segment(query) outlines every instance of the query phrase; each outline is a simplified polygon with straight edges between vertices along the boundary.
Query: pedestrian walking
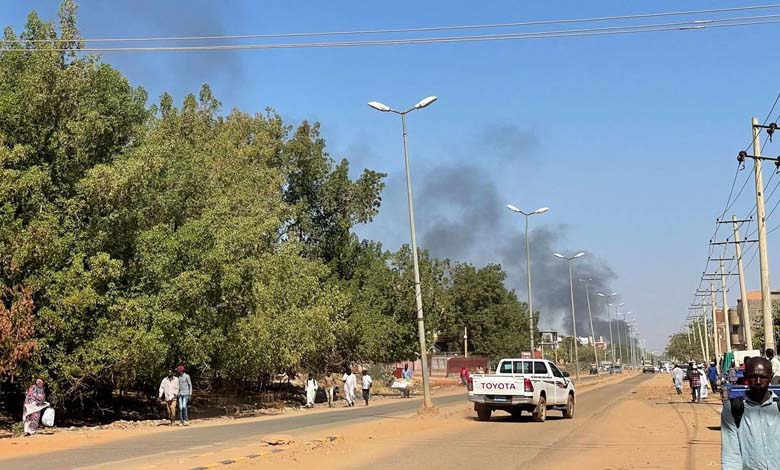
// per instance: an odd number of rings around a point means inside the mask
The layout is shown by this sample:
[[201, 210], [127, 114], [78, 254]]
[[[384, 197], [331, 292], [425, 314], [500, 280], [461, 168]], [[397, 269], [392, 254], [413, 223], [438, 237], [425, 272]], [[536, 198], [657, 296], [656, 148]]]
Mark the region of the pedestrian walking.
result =
[[305, 385], [306, 397], [306, 407], [309, 408], [314, 407], [316, 397], [316, 393], [318, 388], [318, 384], [316, 380], [311, 373], [309, 374]]
[[682, 394], [683, 381], [684, 375], [684, 371], [676, 364], [671, 373], [672, 377], [673, 384], [678, 395]]
[[462, 367], [460, 371], [460, 375], [459, 375], [461, 383], [461, 385], [467, 385], [468, 370], [466, 367]]
[[772, 367], [773, 372], [772, 383], [773, 385], [780, 384], [780, 360], [777, 356], [772, 348], [768, 348], [765, 352], [768, 360], [769, 360]]
[[733, 398], [724, 402], [721, 414], [722, 470], [740, 470], [744, 469], [759, 470], [777, 469], [780, 461], [780, 403], [775, 395], [768, 389], [774, 375], [771, 362], [764, 358], [754, 358], [746, 364], [744, 376], [748, 389], [744, 398]]
[[362, 396], [365, 402], [365, 406], [369, 406], [370, 391], [373, 381], [367, 370], [363, 370], [362, 375]]
[[709, 382], [711, 390], [715, 393], [719, 390], [718, 385], [719, 376], [718, 369], [715, 362], [711, 362], [709, 366], [706, 371], [707, 378]]
[[23, 424], [25, 436], [28, 436], [36, 433], [39, 427], [41, 420], [42, 411], [51, 405], [46, 400], [44, 384], [43, 380], [39, 378], [28, 389], [25, 396], [23, 411]]
[[402, 389], [402, 395], [405, 399], [410, 397], [410, 389], [412, 385], [413, 373], [409, 368], [406, 363], [400, 377], [406, 381], [406, 387]]
[[697, 364], [691, 364], [688, 374], [689, 384], [691, 388], [692, 398], [692, 402], [701, 402], [701, 374]]
[[347, 367], [345, 373], [342, 378], [342, 381], [344, 385], [344, 396], [348, 407], [354, 406], [354, 402], [356, 385], [356, 378], [350, 367]]
[[188, 411], [188, 405], [193, 391], [193, 387], [190, 376], [186, 373], [184, 365], [179, 365], [177, 368], [179, 383], [179, 393], [178, 400], [179, 416], [181, 425], [185, 426], [189, 426]]
[[175, 375], [173, 370], [172, 369], [168, 371], [167, 377], [163, 378], [160, 385], [158, 394], [160, 399], [166, 406], [167, 411], [171, 426], [175, 426], [176, 416], [177, 400], [179, 393], [179, 379]]
[[331, 373], [327, 372], [323, 377], [321, 381], [321, 384], [325, 391], [329, 408], [333, 407], [334, 394], [334, 390], [335, 382]]

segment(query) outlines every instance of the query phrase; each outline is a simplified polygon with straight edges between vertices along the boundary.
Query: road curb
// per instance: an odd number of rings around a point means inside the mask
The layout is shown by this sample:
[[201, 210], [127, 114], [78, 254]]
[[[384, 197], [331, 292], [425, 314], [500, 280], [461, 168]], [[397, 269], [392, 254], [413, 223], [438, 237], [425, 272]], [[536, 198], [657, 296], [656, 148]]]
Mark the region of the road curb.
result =
[[222, 460], [212, 464], [193, 467], [188, 470], [209, 470], [223, 468], [230, 465], [271, 455], [276, 454], [302, 446], [309, 447], [317, 447], [317, 446], [343, 442], [345, 437], [341, 436], [332, 435], [317, 439], [303, 442], [297, 445], [279, 446], [272, 446], [265, 444], [267, 448], [257, 452], [233, 458]]

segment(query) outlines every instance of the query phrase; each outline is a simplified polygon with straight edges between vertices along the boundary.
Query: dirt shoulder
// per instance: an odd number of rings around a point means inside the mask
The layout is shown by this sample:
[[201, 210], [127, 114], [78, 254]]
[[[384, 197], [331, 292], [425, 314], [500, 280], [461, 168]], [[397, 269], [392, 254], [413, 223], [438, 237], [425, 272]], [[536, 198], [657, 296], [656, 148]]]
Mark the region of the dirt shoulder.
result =
[[555, 468], [579, 468], [624, 469], [638, 468], [679, 469], [720, 468], [720, 417], [721, 403], [718, 395], [712, 394], [702, 403], [691, 403], [689, 389], [685, 388], [682, 395], [677, 395], [673, 388], [668, 374], [659, 374], [653, 379], [644, 383], [634, 392], [611, 408], [601, 419], [593, 421], [587, 432], [576, 436], [566, 448], [556, 450]]
[[[172, 432], [183, 429], [177, 426], [172, 427], [168, 425], [167, 420], [146, 420], [137, 422], [119, 421], [106, 425], [63, 428], [40, 428], [40, 432], [34, 436], [20, 437], [7, 437], [0, 440], [0, 460], [38, 454], [44, 452], [52, 452], [85, 447], [148, 435]], [[328, 413], [341, 409], [344, 405], [339, 401], [333, 409], [321, 403], [312, 409], [297, 407], [289, 407], [281, 409], [258, 410], [259, 416], [243, 417], [221, 417], [191, 421], [191, 426], [204, 427], [219, 426], [256, 421], [280, 419], [295, 416]], [[447, 379], [437, 378], [432, 383], [433, 387], [432, 394], [437, 397], [465, 394], [465, 388], [456, 384], [458, 379]], [[389, 394], [373, 396], [371, 405], [381, 412], [382, 406], [396, 403], [400, 398], [398, 392], [388, 390]], [[411, 402], [421, 401], [421, 396], [418, 394], [407, 400]]]

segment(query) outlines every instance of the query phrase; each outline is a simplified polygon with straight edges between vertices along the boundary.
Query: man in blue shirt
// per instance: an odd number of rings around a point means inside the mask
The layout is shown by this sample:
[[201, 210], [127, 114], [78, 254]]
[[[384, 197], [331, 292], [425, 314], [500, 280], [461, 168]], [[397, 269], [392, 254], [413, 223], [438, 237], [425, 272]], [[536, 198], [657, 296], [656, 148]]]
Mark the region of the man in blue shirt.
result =
[[179, 373], [179, 389], [178, 402], [181, 426], [189, 426], [188, 413], [188, 405], [193, 389], [192, 383], [189, 375], [185, 371], [184, 365], [180, 365], [176, 368]]
[[407, 381], [406, 388], [402, 389], [403, 393], [403, 397], [407, 398], [410, 397], [410, 389], [412, 385], [411, 382], [413, 375], [412, 371], [408, 369], [408, 364], [405, 364], [401, 374], [402, 376], [401, 378]]
[[711, 362], [709, 367], [707, 369], [707, 378], [710, 384], [710, 387], [713, 393], [718, 392], [718, 370], [715, 363]]
[[756, 357], [745, 364], [744, 378], [748, 387], [744, 401], [725, 400], [721, 415], [722, 461], [722, 470], [767, 470], [777, 468], [780, 461], [780, 409], [773, 394], [768, 390], [773, 374], [770, 362], [764, 358]]

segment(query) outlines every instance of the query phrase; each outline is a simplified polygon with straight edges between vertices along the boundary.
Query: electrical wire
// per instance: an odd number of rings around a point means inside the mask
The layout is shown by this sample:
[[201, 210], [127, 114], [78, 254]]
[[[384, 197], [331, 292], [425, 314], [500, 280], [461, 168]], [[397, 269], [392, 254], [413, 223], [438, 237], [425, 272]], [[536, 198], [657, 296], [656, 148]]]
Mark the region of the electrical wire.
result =
[[[150, 42], [173, 41], [224, 40], [249, 39], [275, 39], [297, 37], [337, 36], [410, 33], [448, 31], [490, 29], [584, 23], [653, 18], [696, 15], [780, 8], [780, 4], [767, 4], [749, 6], [711, 9], [691, 10], [598, 17], [533, 21], [446, 26], [435, 26], [411, 28], [313, 32], [231, 35], [160, 37], [101, 38], [81, 39], [82, 42]], [[25, 42], [51, 42], [47, 38]], [[14, 41], [0, 40], [0, 44]], [[67, 41], [61, 39], [57, 41]]]
[[[724, 20], [708, 20], [707, 25], [697, 22], [657, 24], [586, 29], [565, 30], [542, 32], [487, 35], [392, 39], [380, 40], [311, 42], [259, 44], [204, 45], [189, 46], [100, 47], [87, 47], [76, 49], [80, 52], [144, 52], [167, 51], [209, 51], [242, 50], [298, 49], [311, 48], [333, 48], [402, 45], [480, 42], [515, 40], [561, 38], [616, 35], [646, 33], [728, 28], [780, 24], [780, 18], [756, 21], [741, 21], [725, 24], [710, 24], [711, 22]], [[17, 49], [4, 49], [3, 52], [71, 52], [75, 49], [63, 48], [21, 48]]]
[[[736, 196], [732, 199], [740, 168], [738, 167], [734, 177], [724, 211], [720, 215], [716, 220], [721, 221], [730, 208], [734, 205], [741, 195], [750, 177], [749, 172], [746, 176], [745, 180]], [[763, 122], [763, 126], [768, 122], [780, 100], [780, 93], [778, 93], [772, 105]], [[710, 244], [704, 269], [701, 273], [707, 273], [712, 256], [714, 245]], [[714, 241], [720, 226], [716, 221], [714, 232], [709, 241]], [[742, 252], [742, 259], [754, 247], [752, 245]], [[703, 274], [695, 291], [701, 290], [703, 280]], [[727, 271], [731, 273], [733, 265], [736, 261], [736, 256], [732, 261]], [[770, 199], [780, 184], [780, 179], [770, 194]], [[755, 258], [757, 251], [754, 251], [753, 255], [747, 265], [750, 266]], [[748, 150], [753, 141], [752, 137], [745, 147], [745, 151]], [[692, 304], [697, 302], [696, 292], [694, 292]], [[768, 234], [780, 228], [780, 224], [768, 232]], [[776, 173], [773, 173], [766, 186], [770, 184]], [[764, 142], [764, 147], [766, 146], [769, 136], [767, 135]], [[755, 206], [752, 212], [747, 218], [751, 220], [752, 214], [755, 210]], [[750, 222], [746, 225], [745, 231], [749, 230]], [[753, 232], [744, 237], [747, 239], [755, 232]], [[771, 214], [780, 202], [780, 200], [769, 214]], [[729, 291], [733, 286], [733, 282], [727, 288]], [[780, 113], [774, 121], [780, 120]], [[727, 244], [724, 247], [724, 258], [725, 256]]]

